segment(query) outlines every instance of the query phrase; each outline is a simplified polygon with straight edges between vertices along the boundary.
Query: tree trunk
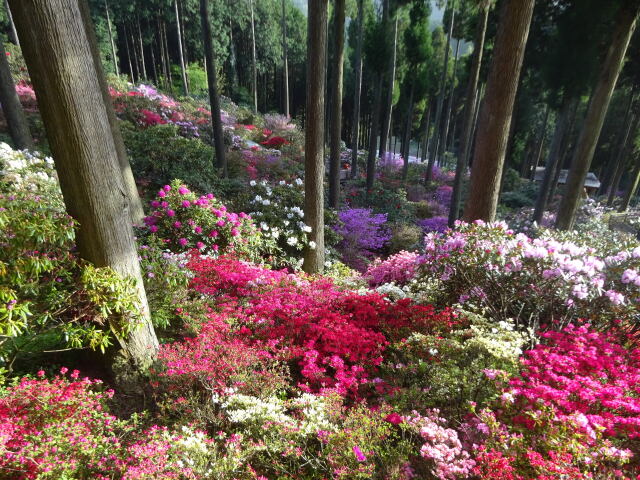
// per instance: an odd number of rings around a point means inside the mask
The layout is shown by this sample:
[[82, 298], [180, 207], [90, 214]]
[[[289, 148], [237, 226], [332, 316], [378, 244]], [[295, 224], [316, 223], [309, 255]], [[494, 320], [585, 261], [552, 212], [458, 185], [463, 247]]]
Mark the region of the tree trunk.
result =
[[133, 63], [135, 68], [137, 81], [140, 82], [142, 79], [141, 70], [141, 66], [138, 55], [133, 29], [130, 24], [129, 31], [128, 41], [130, 41], [130, 47], [132, 51], [133, 57]]
[[305, 136], [305, 194], [304, 215], [305, 223], [313, 229], [309, 235], [309, 240], [315, 242], [314, 248], [306, 247], [303, 268], [306, 273], [321, 273], [324, 267], [325, 248], [324, 243], [324, 200], [323, 196], [324, 168], [324, 118], [325, 64], [327, 31], [327, 18], [328, 0], [308, 0], [308, 24], [307, 69], [306, 121]]
[[630, 183], [623, 197], [622, 203], [619, 207], [618, 211], [623, 212], [627, 210], [629, 206], [630, 202], [638, 188], [638, 186], [640, 183], [640, 155], [637, 155], [635, 161], [635, 166], [630, 179]]
[[288, 57], [287, 36], [286, 13], [286, 0], [282, 0], [282, 28], [283, 42], [283, 76], [284, 88], [283, 86], [284, 94], [284, 109], [286, 117], [289, 118], [290, 116], [289, 82]]
[[174, 7], [175, 13], [178, 49], [181, 72], [181, 75], [183, 87], [183, 91], [185, 96], [189, 95], [189, 90], [183, 50], [183, 44], [181, 26], [180, 18], [179, 13], [178, 0], [174, 0]]
[[422, 145], [422, 149], [421, 153], [420, 158], [421, 163], [424, 163], [428, 155], [429, 137], [429, 130], [431, 118], [432, 105], [433, 101], [431, 97], [427, 99], [428, 104], [423, 117], [424, 127], [423, 132]]
[[577, 100], [564, 97], [556, 122], [553, 138], [545, 166], [545, 170], [543, 180], [537, 196], [534, 212], [533, 219], [536, 223], [540, 224], [543, 218], [546, 209], [548, 196], [552, 186], [552, 182], [555, 177], [556, 170], [558, 169], [561, 162], [561, 149], [569, 126], [572, 107]]
[[376, 83], [370, 133], [368, 154], [367, 158], [366, 187], [366, 192], [367, 204], [371, 194], [375, 177], [378, 136], [380, 130], [379, 126], [381, 113], [381, 103], [382, 95], [383, 77], [381, 73], [375, 73]]
[[9, 133], [13, 141], [16, 148], [34, 150], [34, 145], [25, 114], [17, 94], [7, 58], [3, 42], [0, 39], [0, 102], [2, 105], [2, 110], [8, 126]]
[[636, 25], [637, 16], [640, 8], [634, 0], [626, 0], [620, 8], [615, 23], [615, 27], [597, 84], [594, 90], [583, 127], [573, 157], [564, 193], [557, 216], [556, 227], [560, 229], [567, 230], [572, 228], [586, 177], [587, 176], [614, 88], [621, 70], [628, 45]]
[[435, 121], [434, 122], [434, 129], [432, 134], [435, 145], [431, 156], [428, 161], [427, 169], [425, 175], [425, 184], [431, 181], [433, 167], [439, 155], [440, 141], [440, 126], [443, 109], [445, 92], [446, 90], [446, 82], [450, 50], [450, 46], [451, 40], [455, 17], [455, 4], [452, 4], [452, 9], [445, 50], [445, 54], [443, 66], [443, 70], [441, 75], [439, 89], [438, 98]]
[[153, 35], [151, 39], [150, 48], [151, 59], [152, 65], [152, 71], [154, 83], [157, 86], [159, 83], [159, 78], [157, 70], [156, 60], [155, 53], [155, 35]]
[[79, 5], [82, 12], [87, 37], [96, 69], [96, 77], [99, 83], [111, 130], [118, 159], [118, 163], [122, 175], [123, 183], [127, 196], [129, 207], [130, 218], [133, 225], [142, 225], [145, 214], [141, 199], [139, 195], [131, 167], [127, 155], [118, 120], [113, 109], [112, 101], [104, 73], [99, 51], [98, 43], [95, 34], [95, 29], [91, 17], [87, 2], [80, 1]]
[[607, 206], [612, 206], [614, 202], [623, 173], [624, 173], [627, 161], [635, 146], [635, 140], [637, 136], [637, 132], [640, 121], [640, 115], [635, 112], [632, 116], [632, 120], [626, 133], [622, 148], [616, 161], [615, 172], [610, 187], [607, 202]]
[[554, 175], [547, 199], [547, 204], [551, 203], [555, 195], [562, 170], [565, 165], [572, 139], [573, 133], [576, 122], [577, 112], [581, 103], [580, 99], [576, 99], [574, 102], [571, 114], [571, 118], [569, 126], [560, 150], [560, 157], [555, 168]]
[[342, 107], [343, 83], [344, 30], [345, 18], [345, 0], [335, 0], [334, 11], [334, 51], [333, 55], [331, 108], [332, 112], [331, 122], [330, 145], [329, 200], [329, 206], [334, 209], [338, 209], [340, 191], [341, 149]]
[[12, 13], [8, 3], [8, 0], [4, 0], [5, 8], [10, 28], [10, 36], [9, 40], [15, 45], [20, 46], [20, 44], [18, 36], [13, 19]]
[[171, 62], [169, 54], [167, 33], [166, 24], [163, 18], [162, 25], [163, 48], [165, 60], [167, 80], [168, 84], [169, 91], [173, 94], [173, 80], [171, 68]]
[[208, 82], [208, 90], [211, 109], [211, 115], [214, 137], [215, 157], [215, 167], [221, 170], [223, 176], [227, 178], [227, 164], [225, 152], [220, 108], [219, 95], [217, 81], [216, 65], [212, 41], [210, 21], [209, 20], [209, 4], [208, 0], [200, 0], [201, 31], [202, 30], [206, 62], [206, 67]]
[[104, 4], [105, 8], [107, 25], [111, 48], [113, 65], [115, 74], [119, 77], [119, 72], [118, 59], [116, 53], [115, 42], [112, 29], [112, 24], [111, 24], [109, 8], [107, 0], [105, 0]]
[[131, 79], [132, 82], [135, 83], [135, 79], [133, 67], [129, 45], [128, 36], [127, 34], [126, 21], [123, 25], [124, 34], [124, 38], [126, 50], [127, 57], [129, 68], [129, 72]]
[[449, 97], [447, 103], [447, 113], [445, 121], [444, 128], [442, 134], [442, 154], [446, 153], [452, 114], [453, 106], [455, 102], [455, 84], [456, 74], [458, 62], [460, 43], [460, 39], [457, 39], [456, 44], [454, 63], [453, 75], [451, 83], [451, 88]]
[[464, 215], [466, 221], [480, 220], [493, 221], [495, 216], [512, 112], [515, 100], [524, 53], [529, 31], [535, 0], [507, 1], [503, 6], [493, 52], [493, 58], [487, 83], [487, 91], [481, 109], [470, 183], [470, 189]]
[[415, 83], [412, 82], [410, 91], [409, 102], [409, 107], [405, 126], [403, 144], [403, 150], [401, 154], [403, 158], [402, 182], [403, 186], [407, 178], [409, 165], [410, 143], [412, 126], [412, 122], [414, 106], [414, 101]]
[[353, 122], [353, 127], [351, 145], [352, 150], [351, 165], [351, 178], [356, 178], [358, 171], [358, 151], [359, 143], [358, 141], [359, 133], [361, 97], [362, 83], [362, 54], [363, 32], [364, 17], [363, 6], [363, 0], [358, 0], [357, 39], [355, 57], [355, 74], [354, 97]]
[[381, 157], [386, 152], [388, 140], [390, 133], [391, 122], [393, 106], [393, 96], [395, 79], [397, 55], [397, 48], [398, 20], [396, 16], [394, 21], [392, 34], [393, 42], [392, 55], [390, 60], [387, 81], [387, 95], [384, 108], [384, 116], [382, 122], [382, 127], [379, 148], [379, 156]]
[[140, 24], [139, 15], [137, 15], [137, 22], [138, 40], [139, 44], [140, 56], [142, 71], [142, 77], [146, 80], [148, 79], [144, 51], [144, 47]]
[[[24, 54], [38, 99], [40, 111], [47, 132], [67, 211], [78, 223], [76, 241], [81, 257], [99, 267], [110, 267], [122, 276], [131, 277], [137, 282], [142, 323], [139, 328], [134, 328], [126, 339], [119, 338], [121, 345], [132, 361], [139, 367], [149, 366], [159, 347], [150, 318], [139, 266], [138, 256], [128, 210], [127, 195], [118, 163], [117, 153], [95, 63], [77, 0], [11, 0], [17, 26], [24, 41]], [[67, 81], [68, 72], [73, 72], [74, 81]]]
[[257, 69], [256, 46], [255, 30], [254, 7], [253, 0], [250, 0], [251, 28], [252, 56], [252, 83], [253, 105], [253, 112], [257, 113], [258, 109], [257, 86]]
[[536, 144], [536, 148], [531, 167], [526, 173], [526, 178], [532, 180], [535, 176], [536, 171], [541, 159], [544, 146], [546, 138], [546, 134], [550, 109], [549, 105], [546, 105], [544, 118], [543, 123], [540, 130]]

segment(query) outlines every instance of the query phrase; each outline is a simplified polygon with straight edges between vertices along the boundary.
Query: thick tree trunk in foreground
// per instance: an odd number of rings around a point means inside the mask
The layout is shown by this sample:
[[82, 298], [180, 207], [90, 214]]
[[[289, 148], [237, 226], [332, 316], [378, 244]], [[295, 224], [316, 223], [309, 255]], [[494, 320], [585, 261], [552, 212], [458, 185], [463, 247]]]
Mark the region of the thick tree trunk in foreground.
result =
[[119, 166], [117, 153], [95, 64], [77, 0], [11, 0], [17, 27], [23, 39], [24, 54], [38, 98], [41, 115], [47, 132], [67, 210], [79, 223], [76, 240], [81, 257], [100, 267], [110, 267], [121, 275], [131, 277], [137, 282], [143, 322], [141, 326], [133, 330], [127, 339], [119, 339], [124, 350], [138, 366], [146, 366], [152, 361], [159, 347], [150, 318], [139, 266], [137, 251], [130, 221], [129, 205]]
[[392, 55], [390, 59], [387, 81], [387, 94], [384, 107], [384, 116], [382, 120], [382, 124], [379, 151], [380, 158], [387, 150], [387, 145], [390, 133], [393, 107], [393, 95], [396, 70], [397, 52], [398, 20], [396, 17], [393, 21], [392, 38], [393, 38]]
[[616, 18], [615, 27], [597, 84], [594, 90], [581, 133], [573, 157], [563, 197], [560, 205], [556, 223], [557, 228], [567, 230], [572, 228], [586, 177], [588, 173], [613, 91], [623, 64], [627, 48], [635, 28], [640, 7], [636, 0], [626, 0], [620, 9]]
[[143, 207], [127, 155], [118, 120], [113, 109], [111, 97], [109, 92], [100, 57], [98, 45], [93, 24], [88, 7], [88, 3], [80, 0], [79, 5], [81, 9], [87, 37], [89, 41], [94, 63], [96, 67], [96, 76], [99, 82], [113, 137], [124, 185], [129, 203], [129, 211], [132, 224], [137, 225], [142, 225], [144, 216], [145, 216]]
[[640, 155], [637, 155], [635, 161], [635, 166], [630, 178], [630, 183], [626, 190], [621, 203], [618, 210], [619, 212], [623, 212], [627, 210], [629, 206], [630, 202], [632, 198], [635, 194], [637, 190], [640, 183]]
[[332, 88], [331, 107], [332, 113], [330, 129], [330, 156], [329, 189], [329, 206], [334, 209], [338, 208], [340, 192], [341, 150], [342, 107], [343, 85], [344, 28], [345, 20], [345, 0], [335, 0], [334, 25], [334, 45], [332, 74]]
[[493, 52], [493, 58], [487, 84], [487, 89], [481, 109], [471, 175], [469, 195], [465, 208], [464, 217], [467, 222], [479, 219], [492, 222], [495, 217], [512, 113], [535, 0], [509, 0], [504, 4], [501, 14], [500, 22]]
[[325, 70], [327, 31], [327, 18], [328, 0], [308, 0], [308, 24], [307, 69], [306, 119], [305, 130], [305, 192], [304, 217], [305, 223], [311, 227], [310, 240], [315, 242], [314, 248], [306, 247], [303, 268], [306, 273], [317, 273], [322, 272], [324, 265], [325, 250], [324, 241], [324, 197], [323, 189], [324, 175], [324, 114]]
[[433, 141], [435, 142], [432, 154], [429, 158], [427, 168], [425, 175], [425, 184], [431, 181], [434, 165], [439, 155], [440, 143], [440, 127], [443, 109], [446, 86], [446, 81], [448, 70], [448, 64], [449, 60], [451, 39], [455, 20], [455, 5], [452, 4], [451, 16], [447, 36], [443, 69], [441, 76], [440, 81], [434, 128], [432, 135]]
[[34, 149], [34, 145], [25, 114], [16, 92], [5, 50], [4, 45], [0, 39], [0, 101], [3, 113], [7, 122], [9, 133], [15, 145], [19, 149]]
[[545, 166], [545, 170], [543, 180], [536, 201], [533, 220], [539, 224], [542, 221], [547, 204], [547, 200], [552, 187], [552, 183], [562, 158], [561, 151], [570, 122], [570, 118], [573, 104], [577, 100], [564, 98], [557, 119], [550, 149]]
[[358, 171], [358, 156], [360, 115], [362, 80], [362, 54], [363, 32], [364, 17], [363, 6], [363, 0], [358, 0], [358, 9], [357, 40], [355, 56], [355, 73], [354, 100], [352, 136], [351, 143], [352, 154], [351, 159], [351, 177], [356, 178]]
[[211, 29], [209, 19], [209, 4], [208, 0], [200, 0], [200, 5], [201, 27], [202, 31], [206, 62], [206, 69], [208, 81], [208, 90], [211, 109], [211, 115], [214, 137], [215, 157], [215, 167], [221, 170], [222, 176], [227, 177], [227, 164], [224, 143], [222, 126], [215, 60], [212, 42]]
[[467, 88], [463, 119], [462, 134], [459, 147], [456, 165], [452, 196], [448, 220], [449, 226], [453, 226], [459, 215], [460, 209], [462, 184], [464, 172], [467, 165], [471, 143], [474, 120], [475, 106], [478, 95], [478, 85], [485, 41], [488, 20], [490, 3], [486, 0], [482, 6], [480, 21], [477, 26], [473, 55], [471, 61], [471, 71]]

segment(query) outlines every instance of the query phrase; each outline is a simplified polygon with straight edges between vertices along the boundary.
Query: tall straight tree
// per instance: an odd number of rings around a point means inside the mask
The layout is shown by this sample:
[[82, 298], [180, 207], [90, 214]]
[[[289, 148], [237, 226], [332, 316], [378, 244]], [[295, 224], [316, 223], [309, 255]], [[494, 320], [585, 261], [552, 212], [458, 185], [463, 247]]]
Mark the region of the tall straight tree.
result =
[[358, 0], [357, 35], [356, 43], [355, 62], [354, 69], [355, 67], [354, 102], [352, 122], [351, 155], [351, 177], [356, 178], [358, 171], [358, 158], [360, 114], [361, 99], [362, 81], [362, 55], [363, 33], [364, 17], [363, 0]]
[[329, 207], [338, 209], [340, 192], [341, 142], [342, 114], [343, 79], [344, 41], [345, 17], [345, 0], [335, 0], [334, 11], [334, 32], [332, 76], [331, 101], [330, 145], [329, 180]]
[[[440, 145], [440, 127], [443, 109], [449, 60], [451, 39], [453, 31], [456, 11], [455, 8], [455, 0], [452, 0], [450, 6], [451, 16], [447, 36], [442, 74], [441, 75], [434, 125], [434, 129], [432, 135], [435, 142], [432, 155], [429, 157], [425, 177], [425, 183], [431, 181], [432, 177], [433, 167], [439, 155]], [[448, 3], [445, 3], [445, 10]]]
[[119, 77], [119, 71], [118, 58], [116, 52], [115, 43], [111, 21], [110, 16], [109, 6], [107, 0], [105, 0], [104, 3], [106, 18], [111, 49], [113, 65], [115, 74]]
[[502, 8], [485, 95], [481, 109], [471, 174], [469, 197], [465, 207], [464, 218], [468, 221], [479, 219], [492, 222], [495, 217], [512, 113], [533, 11], [535, 0], [507, 0]]
[[634, 168], [631, 174], [630, 182], [626, 190], [621, 203], [618, 209], [619, 212], [623, 212], [627, 210], [629, 206], [631, 200], [637, 191], [640, 184], [640, 155], [636, 154]]
[[188, 85], [187, 76], [184, 57], [181, 24], [180, 17], [179, 13], [178, 0], [174, 0], [174, 8], [175, 12], [176, 26], [178, 45], [178, 49], [183, 87], [183, 91], [185, 95], [189, 95], [189, 90]]
[[136, 246], [128, 212], [129, 204], [118, 162], [118, 157], [92, 51], [78, 0], [11, 0], [17, 28], [23, 40], [23, 51], [38, 99], [43, 122], [46, 128], [67, 211], [78, 223], [76, 241], [81, 257], [99, 267], [110, 267], [121, 275], [133, 278], [138, 286], [138, 302], [142, 316], [141, 326], [132, 330], [127, 338], [119, 338], [122, 348], [136, 365], [142, 367], [149, 364], [157, 353], [158, 343], [151, 321], [141, 276]]
[[452, 226], [459, 217], [460, 209], [462, 183], [464, 172], [467, 166], [471, 143], [474, 120], [474, 113], [478, 90], [478, 86], [489, 14], [492, 0], [479, 0], [478, 5], [479, 10], [478, 15], [479, 20], [477, 25], [471, 62], [471, 70], [467, 86], [465, 104], [463, 114], [463, 122], [459, 150], [457, 158], [453, 189], [448, 220], [449, 226]]
[[607, 202], [607, 206], [612, 206], [615, 200], [620, 183], [627, 166], [627, 161], [631, 154], [635, 148], [638, 127], [640, 124], [640, 115], [635, 111], [632, 115], [632, 119], [628, 126], [622, 146], [618, 153], [614, 171], [608, 194]]
[[284, 101], [284, 112], [286, 117], [289, 118], [290, 116], [289, 82], [288, 56], [287, 37], [286, 12], [286, 0], [282, 0], [282, 34], [283, 38], [282, 42], [283, 56], [283, 79]]
[[640, 10], [640, 3], [636, 0], [622, 0], [616, 18], [615, 25], [603, 63], [597, 83], [593, 92], [584, 123], [573, 156], [564, 194], [561, 201], [556, 221], [556, 228], [567, 230], [572, 228], [586, 177], [588, 173], [612, 94], [625, 58], [626, 51], [636, 26], [638, 14]]
[[307, 86], [306, 106], [305, 143], [305, 196], [304, 213], [305, 222], [311, 227], [310, 240], [315, 243], [305, 249], [303, 269], [308, 273], [320, 273], [324, 267], [324, 186], [324, 116], [325, 69], [327, 30], [327, 20], [328, 0], [308, 0]]
[[215, 158], [215, 166], [220, 170], [225, 178], [227, 175], [227, 164], [225, 152], [218, 90], [215, 58], [213, 48], [209, 15], [209, 4], [208, 0], [200, 0], [200, 9], [201, 25], [205, 55], [209, 98], [210, 102], [212, 123], [214, 136]]
[[257, 68], [256, 45], [255, 26], [254, 9], [254, 5], [253, 0], [249, 0], [250, 8], [251, 33], [252, 51], [252, 84], [253, 106], [253, 112], [257, 114], [258, 108], [257, 78]]
[[19, 46], [20, 44], [18, 36], [13, 19], [12, 13], [8, 3], [8, 0], [4, 0], [5, 8], [8, 20], [9, 20], [10, 32], [11, 32], [10, 39], [11, 42]]
[[385, 103], [382, 110], [383, 112], [379, 150], [379, 156], [382, 156], [386, 151], [391, 128], [391, 123], [393, 107], [393, 96], [396, 72], [398, 41], [398, 20], [397, 17], [390, 21], [393, 25], [391, 33], [392, 42], [391, 51], [391, 55], [387, 72], [387, 76], [386, 87], [387, 87]]
[[16, 92], [5, 50], [4, 44], [0, 39], [0, 101], [7, 124], [10, 135], [16, 147], [20, 149], [33, 149], [34, 145], [25, 114]]

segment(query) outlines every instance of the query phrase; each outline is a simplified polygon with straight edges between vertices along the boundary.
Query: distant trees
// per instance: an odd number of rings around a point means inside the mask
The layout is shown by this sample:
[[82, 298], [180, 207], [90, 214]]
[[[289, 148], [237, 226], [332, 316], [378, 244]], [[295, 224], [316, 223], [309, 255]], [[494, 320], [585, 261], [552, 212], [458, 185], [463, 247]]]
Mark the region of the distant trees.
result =
[[[129, 215], [129, 203], [118, 159], [118, 155], [92, 50], [79, 0], [10, 0], [16, 26], [23, 41], [23, 51], [38, 99], [42, 117], [47, 133], [67, 210], [79, 223], [76, 240], [81, 257], [100, 267], [110, 267], [121, 275], [133, 278], [137, 285], [139, 306], [142, 314], [141, 325], [133, 329], [128, 338], [119, 338], [121, 345], [132, 361], [139, 366], [147, 366], [156, 354], [158, 343], [150, 318], [139, 266], [138, 257]], [[73, 72], [74, 81], [67, 81], [69, 72]]]
[[4, 44], [0, 39], [0, 102], [2, 105], [2, 110], [7, 122], [9, 133], [15, 145], [19, 149], [34, 149], [34, 144], [22, 106], [16, 93], [15, 85], [11, 73], [9, 63], [7, 59]]
[[344, 57], [345, 4], [345, 0], [335, 0], [334, 13], [334, 30], [333, 57], [331, 87], [330, 149], [329, 174], [329, 206], [333, 208], [338, 208], [340, 192], [341, 148], [342, 126], [343, 69]]
[[629, 42], [635, 29], [638, 15], [640, 11], [640, 3], [635, 0], [622, 0], [616, 17], [615, 24], [597, 83], [592, 94], [584, 123], [573, 156], [564, 194], [558, 210], [556, 227], [562, 229], [568, 229], [572, 228], [586, 177], [588, 173], [612, 94], [622, 67]]

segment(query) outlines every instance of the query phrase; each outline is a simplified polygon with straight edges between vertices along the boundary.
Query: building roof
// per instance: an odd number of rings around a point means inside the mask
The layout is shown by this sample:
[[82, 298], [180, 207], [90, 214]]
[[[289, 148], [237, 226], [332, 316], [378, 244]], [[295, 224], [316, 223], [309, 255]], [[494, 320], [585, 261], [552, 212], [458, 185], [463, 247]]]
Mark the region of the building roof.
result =
[[[600, 188], [601, 183], [594, 173], [589, 172], [586, 177], [584, 186], [587, 188]], [[535, 174], [534, 181], [539, 182], [543, 181], [545, 171], [545, 167], [537, 167]], [[568, 175], [568, 170], [563, 169], [560, 173], [558, 184], [565, 185]]]

